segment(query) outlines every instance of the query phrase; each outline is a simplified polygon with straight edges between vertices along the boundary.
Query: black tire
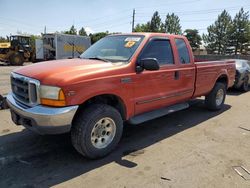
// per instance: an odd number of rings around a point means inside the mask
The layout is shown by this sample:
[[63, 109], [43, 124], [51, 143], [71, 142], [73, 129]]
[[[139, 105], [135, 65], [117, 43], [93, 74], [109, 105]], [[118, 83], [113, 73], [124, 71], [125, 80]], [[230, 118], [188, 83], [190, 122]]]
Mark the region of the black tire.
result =
[[244, 81], [241, 87], [241, 89], [243, 92], [247, 92], [249, 89], [249, 78], [250, 77], [246, 76], [244, 77]]
[[0, 95], [0, 109], [7, 109], [8, 107], [6, 100], [6, 97], [4, 97]]
[[24, 58], [23, 55], [17, 52], [15, 53], [13, 53], [10, 57], [9, 59], [10, 65], [18, 66], [22, 66], [24, 62]]
[[35, 62], [35, 54], [32, 52], [31, 51], [29, 61], [33, 63]]
[[[71, 133], [71, 140], [73, 145], [78, 152], [84, 156], [88, 158], [94, 159], [103, 157], [108, 154], [116, 147], [120, 140], [122, 135], [123, 129], [123, 122], [122, 118], [120, 114], [116, 109], [111, 106], [104, 104], [92, 104], [92, 105], [83, 110], [79, 111], [74, 119], [72, 126]], [[109, 144], [103, 148], [99, 148], [95, 147], [93, 141], [92, 142], [93, 136], [93, 131], [97, 125], [99, 121], [106, 118], [111, 119], [115, 124], [116, 130], [114, 134], [113, 132], [113, 137]], [[103, 137], [100, 141], [102, 142]]]
[[[210, 110], [216, 111], [221, 109], [223, 107], [226, 95], [226, 85], [222, 83], [218, 82], [217, 82], [212, 90], [205, 98], [205, 103], [206, 107]], [[221, 96], [220, 100], [217, 101], [217, 95], [219, 95], [221, 94]], [[223, 93], [219, 93], [220, 92], [221, 92]]]

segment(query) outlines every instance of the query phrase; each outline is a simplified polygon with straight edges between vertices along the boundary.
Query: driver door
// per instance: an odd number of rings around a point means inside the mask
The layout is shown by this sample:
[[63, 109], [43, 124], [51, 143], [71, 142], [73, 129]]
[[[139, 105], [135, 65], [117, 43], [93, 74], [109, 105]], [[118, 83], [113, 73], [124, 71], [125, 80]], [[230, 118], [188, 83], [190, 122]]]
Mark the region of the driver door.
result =
[[149, 71], [145, 70], [141, 72], [136, 75], [134, 88], [135, 98], [135, 115], [139, 114], [156, 109], [169, 105], [174, 102], [171, 96], [178, 88], [178, 74], [176, 73], [177, 69], [177, 65], [175, 64], [171, 41], [167, 38], [161, 38], [152, 38], [144, 48], [139, 56], [138, 60], [146, 58], [156, 58], [160, 66], [160, 69], [156, 71]]

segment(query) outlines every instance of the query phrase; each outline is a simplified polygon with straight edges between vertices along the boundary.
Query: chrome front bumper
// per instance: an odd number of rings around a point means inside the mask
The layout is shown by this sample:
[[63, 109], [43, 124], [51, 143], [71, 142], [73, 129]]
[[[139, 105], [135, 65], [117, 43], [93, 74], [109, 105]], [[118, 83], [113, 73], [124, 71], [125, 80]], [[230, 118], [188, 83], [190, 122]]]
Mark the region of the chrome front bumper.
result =
[[11, 112], [11, 116], [14, 123], [18, 125], [22, 125], [27, 128], [40, 134], [58, 134], [62, 133], [69, 132], [71, 128], [71, 124], [74, 116], [78, 108], [78, 106], [73, 106], [57, 108], [43, 106], [39, 105], [32, 107], [27, 108], [15, 100], [12, 94], [13, 93], [11, 93], [7, 95], [7, 102], [9, 106]]

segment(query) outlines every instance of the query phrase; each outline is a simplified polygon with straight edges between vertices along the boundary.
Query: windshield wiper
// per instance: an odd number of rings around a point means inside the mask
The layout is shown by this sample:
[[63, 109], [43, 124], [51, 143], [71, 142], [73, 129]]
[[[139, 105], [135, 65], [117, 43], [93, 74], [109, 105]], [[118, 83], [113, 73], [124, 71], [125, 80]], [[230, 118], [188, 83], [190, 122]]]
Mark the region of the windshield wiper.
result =
[[90, 58], [85, 58], [87, 59], [100, 60], [106, 62], [111, 62], [108, 60], [103, 58], [97, 57], [88, 57]]

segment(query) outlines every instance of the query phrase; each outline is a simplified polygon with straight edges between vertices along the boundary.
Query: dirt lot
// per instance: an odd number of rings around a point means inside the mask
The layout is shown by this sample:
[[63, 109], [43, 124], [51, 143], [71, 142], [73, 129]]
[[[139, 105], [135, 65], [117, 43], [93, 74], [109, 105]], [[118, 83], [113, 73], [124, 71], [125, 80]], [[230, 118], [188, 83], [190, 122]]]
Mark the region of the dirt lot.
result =
[[[227, 188], [232, 187], [245, 188], [250, 187], [250, 180], [246, 180], [238, 175], [232, 167], [241, 165], [250, 171], [250, 118], [249, 114], [250, 108], [250, 92], [244, 94], [234, 91], [229, 91], [224, 109], [218, 112], [210, 112], [205, 109], [201, 100], [197, 100], [191, 108], [136, 126], [126, 125], [123, 138], [118, 147], [112, 154], [100, 160], [88, 160], [81, 156], [71, 147], [69, 134], [54, 136], [40, 136], [25, 129], [20, 126], [16, 126], [11, 122], [9, 110], [0, 110], [0, 187], [96, 187], [120, 187], [124, 188], [137, 187], [210, 187]], [[0, 66], [0, 94], [8, 93], [9, 88], [8, 79], [10, 70], [14, 68]], [[245, 178], [250, 178], [245, 172]]]
[[[0, 95], [6, 95], [10, 90], [10, 74], [11, 70], [13, 70], [17, 68], [19, 68], [19, 66], [7, 66], [3, 64], [5, 63], [0, 62]], [[29, 65], [32, 63], [24, 63], [24, 65]]]

